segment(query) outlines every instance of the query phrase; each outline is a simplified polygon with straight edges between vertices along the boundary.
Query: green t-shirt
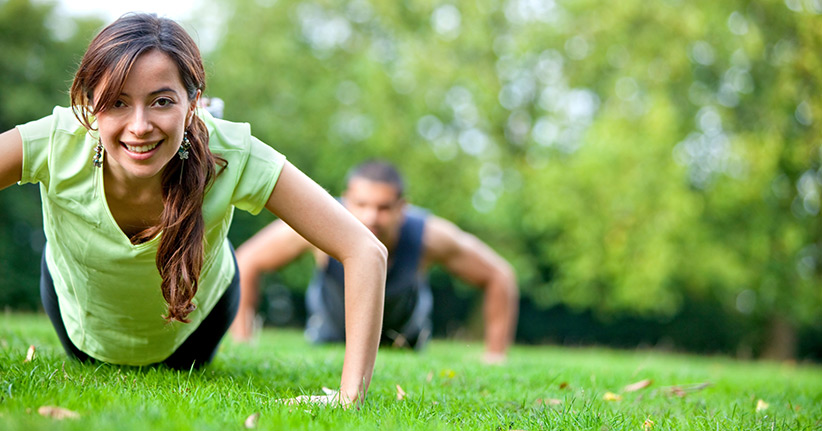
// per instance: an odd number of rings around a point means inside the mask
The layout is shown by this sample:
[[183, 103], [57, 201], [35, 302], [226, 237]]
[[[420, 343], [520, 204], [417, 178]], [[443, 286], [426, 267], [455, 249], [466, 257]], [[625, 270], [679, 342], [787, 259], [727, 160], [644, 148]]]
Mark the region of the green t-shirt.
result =
[[192, 323], [167, 323], [162, 317], [168, 310], [160, 289], [161, 279], [155, 263], [160, 236], [134, 246], [116, 223], [108, 208], [103, 187], [103, 169], [93, 167], [92, 159], [97, 141], [77, 120], [69, 108], [56, 107], [50, 116], [19, 126], [23, 141], [23, 165], [21, 183], [40, 183], [44, 228], [47, 241], [46, 262], [53, 279], [62, 317], [70, 339], [80, 350], [99, 360], [117, 364], [142, 365], [160, 362], [170, 356], [200, 324], [219, 299], [233, 278], [235, 270], [227, 236], [235, 207], [257, 215], [268, 200], [285, 162], [284, 156], [251, 135], [249, 125], [215, 119], [203, 110], [197, 110], [209, 130], [209, 146], [212, 152], [228, 161], [227, 167], [218, 175], [204, 197], [205, 253], [198, 290], [193, 301], [198, 308], [188, 316]]

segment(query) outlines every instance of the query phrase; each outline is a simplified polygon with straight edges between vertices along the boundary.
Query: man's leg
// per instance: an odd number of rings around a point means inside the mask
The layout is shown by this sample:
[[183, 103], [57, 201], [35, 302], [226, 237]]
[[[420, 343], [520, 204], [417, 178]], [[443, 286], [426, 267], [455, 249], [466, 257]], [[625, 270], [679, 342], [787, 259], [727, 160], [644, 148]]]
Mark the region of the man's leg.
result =
[[[330, 316], [322, 299], [321, 289], [317, 285], [312, 285], [307, 289], [306, 296], [306, 304], [308, 315], [306, 326], [305, 335], [306, 339], [313, 343], [317, 344], [333, 342], [345, 342], [345, 332], [344, 327], [340, 327], [334, 323]], [[345, 304], [337, 304], [343, 309]]]
[[418, 291], [418, 301], [410, 319], [401, 332], [407, 341], [408, 345], [418, 351], [423, 349], [431, 337], [432, 329], [433, 294], [428, 286], [420, 287]]

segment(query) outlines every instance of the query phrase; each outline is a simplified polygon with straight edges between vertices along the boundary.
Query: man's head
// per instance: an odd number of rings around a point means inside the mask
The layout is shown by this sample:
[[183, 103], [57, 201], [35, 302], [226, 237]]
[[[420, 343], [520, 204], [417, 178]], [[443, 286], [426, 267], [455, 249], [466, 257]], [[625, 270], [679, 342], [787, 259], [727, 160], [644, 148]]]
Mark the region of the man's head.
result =
[[343, 193], [343, 203], [349, 211], [367, 227], [380, 241], [389, 246], [397, 239], [403, 219], [403, 210], [405, 205], [403, 180], [394, 166], [387, 162], [372, 160], [363, 163], [351, 169], [346, 178], [346, 189]]

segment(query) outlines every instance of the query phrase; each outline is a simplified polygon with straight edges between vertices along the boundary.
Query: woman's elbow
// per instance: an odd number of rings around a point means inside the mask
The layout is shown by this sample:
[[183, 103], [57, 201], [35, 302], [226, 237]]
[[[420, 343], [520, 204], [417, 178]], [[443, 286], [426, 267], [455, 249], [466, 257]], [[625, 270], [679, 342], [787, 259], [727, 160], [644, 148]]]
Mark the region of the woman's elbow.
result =
[[375, 271], [384, 275], [386, 273], [388, 256], [387, 248], [368, 230], [364, 230], [362, 234], [355, 235], [349, 240], [339, 256], [329, 252], [330, 255], [341, 262], [348, 272], [348, 268], [358, 268], [370, 272]]
[[372, 268], [384, 274], [387, 269], [388, 251], [384, 244], [369, 232], [368, 235], [364, 235], [358, 243], [356, 247], [352, 249], [352, 257], [358, 260], [367, 267]]
[[380, 263], [383, 268], [387, 268], [388, 252], [386, 246], [375, 237], [372, 237], [368, 245], [369, 252], [373, 255], [376, 260]]

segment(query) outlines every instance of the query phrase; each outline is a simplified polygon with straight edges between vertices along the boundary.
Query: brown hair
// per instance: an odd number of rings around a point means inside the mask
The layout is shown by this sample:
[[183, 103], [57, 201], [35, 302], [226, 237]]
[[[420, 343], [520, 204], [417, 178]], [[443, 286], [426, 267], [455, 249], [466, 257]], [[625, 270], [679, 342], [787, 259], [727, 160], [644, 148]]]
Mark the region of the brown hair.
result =
[[376, 159], [370, 159], [350, 169], [346, 175], [346, 185], [348, 186], [353, 179], [365, 179], [373, 182], [384, 183], [393, 186], [397, 192], [398, 198], [402, 198], [405, 192], [405, 187], [403, 179], [396, 167], [391, 163], [387, 161]]
[[[168, 314], [163, 317], [169, 321], [175, 320], [188, 323], [187, 315], [196, 308], [192, 301], [197, 289], [204, 256], [204, 223], [202, 209], [204, 195], [216, 173], [216, 163], [225, 164], [224, 160], [212, 154], [208, 146], [208, 132], [202, 120], [195, 114], [187, 132], [191, 146], [183, 174], [183, 161], [174, 156], [165, 168], [162, 177], [163, 201], [164, 207], [159, 225], [151, 227], [130, 237], [133, 243], [145, 242], [162, 231], [156, 259], [156, 265], [162, 278], [161, 289], [168, 306]], [[71, 105], [77, 118], [87, 129], [92, 130], [93, 116], [111, 107], [118, 99], [132, 66], [141, 55], [155, 50], [163, 52], [176, 62], [190, 103], [205, 89], [205, 74], [199, 50], [194, 41], [179, 24], [172, 20], [151, 14], [126, 14], [105, 28], [93, 39], [80, 64], [70, 91]], [[102, 89], [96, 94], [92, 93], [97, 88]]]

